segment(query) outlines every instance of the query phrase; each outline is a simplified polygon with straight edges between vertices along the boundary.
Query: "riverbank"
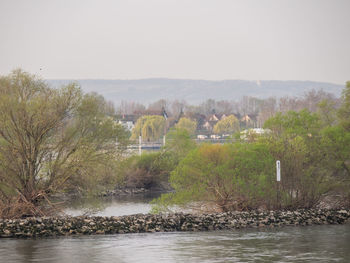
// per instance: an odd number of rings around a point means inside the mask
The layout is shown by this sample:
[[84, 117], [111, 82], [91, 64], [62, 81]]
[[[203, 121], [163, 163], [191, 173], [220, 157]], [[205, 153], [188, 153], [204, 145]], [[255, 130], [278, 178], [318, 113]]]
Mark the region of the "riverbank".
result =
[[139, 233], [146, 232], [198, 231], [227, 230], [251, 227], [271, 227], [307, 225], [339, 224], [343, 224], [350, 221], [350, 210], [296, 210], [298, 211], [242, 212], [233, 212], [198, 215], [178, 213], [153, 215], [149, 214], [139, 214], [127, 216], [113, 217], [58, 217], [15, 219], [10, 220], [0, 219], [0, 237], [4, 238], [15, 237], [19, 238], [30, 237], [41, 237], [75, 235], [108, 234]]

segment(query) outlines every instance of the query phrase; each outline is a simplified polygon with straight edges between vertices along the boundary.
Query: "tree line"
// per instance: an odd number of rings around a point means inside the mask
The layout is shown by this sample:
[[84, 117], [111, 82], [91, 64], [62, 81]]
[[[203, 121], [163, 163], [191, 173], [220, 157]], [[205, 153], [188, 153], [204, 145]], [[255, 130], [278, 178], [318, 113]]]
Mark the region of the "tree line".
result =
[[[147, 107], [139, 103], [122, 101], [117, 107], [116, 113], [118, 119], [123, 120], [125, 116], [129, 116], [135, 124], [131, 137], [132, 140], [136, 140], [141, 134], [143, 141], [154, 141], [159, 139], [165, 135], [169, 129], [180, 126], [190, 130], [190, 134], [203, 135], [215, 135], [220, 136], [225, 135], [229, 135], [240, 130], [255, 128], [262, 128], [266, 120], [267, 120], [279, 112], [286, 113], [291, 110], [298, 111], [303, 109], [307, 109], [311, 112], [315, 112], [319, 109], [318, 105], [323, 101], [327, 101], [337, 108], [340, 104], [340, 98], [336, 98], [332, 94], [321, 91], [312, 90], [300, 97], [283, 97], [278, 99], [273, 97], [262, 99], [246, 96], [237, 101], [231, 100], [227, 100], [217, 101], [210, 99], [198, 105], [190, 105], [184, 101], [172, 101], [162, 99], [148, 105]], [[162, 117], [165, 111], [169, 118], [166, 120]], [[193, 132], [190, 127], [195, 127]]]
[[[16, 70], [7, 76], [0, 77], [0, 217], [42, 216], [57, 212], [52, 197], [57, 193], [100, 191], [105, 187], [125, 186], [132, 187], [161, 187], [169, 182], [174, 192], [164, 195], [155, 201], [155, 211], [168, 209], [175, 205], [196, 208], [203, 206], [223, 211], [256, 209], [307, 208], [316, 206], [324, 195], [336, 193], [342, 197], [343, 205], [350, 205], [350, 81], [346, 85], [341, 98], [337, 99], [321, 92], [313, 93], [312, 99], [289, 99], [286, 107], [265, 107], [271, 116], [264, 121], [264, 128], [270, 132], [260, 135], [250, 133], [241, 138], [235, 116], [228, 114], [216, 129], [228, 129], [237, 135], [237, 141], [223, 145], [207, 144], [196, 144], [191, 138], [197, 123], [191, 118], [181, 118], [166, 136], [170, 138], [160, 152], [133, 156], [126, 154], [130, 133], [115, 121], [116, 112], [111, 104], [95, 93], [83, 94], [78, 84], [74, 83], [55, 89], [39, 78], [21, 70]], [[152, 119], [141, 117], [139, 128], [145, 135], [159, 133], [167, 127], [164, 117], [159, 116]], [[275, 160], [281, 160], [282, 183], [275, 183]], [[212, 106], [209, 102], [198, 107], [212, 111]], [[308, 107], [299, 108], [293, 104], [297, 102], [301, 105], [307, 101]]]
[[240, 99], [224, 100], [217, 101], [213, 99], [209, 99], [197, 105], [192, 105], [184, 100], [177, 100], [161, 99], [147, 105], [138, 102], [128, 101], [121, 101], [116, 108], [116, 113], [119, 115], [130, 115], [134, 114], [141, 115], [151, 115], [155, 112], [161, 112], [164, 108], [171, 118], [176, 118], [183, 113], [191, 119], [196, 120], [199, 125], [201, 121], [200, 118], [215, 113], [221, 115], [225, 114], [227, 116], [233, 114], [237, 117], [240, 118], [246, 115], [250, 115], [257, 119], [257, 126], [263, 126], [264, 122], [278, 112], [282, 112], [285, 113], [291, 110], [299, 111], [303, 109], [307, 109], [312, 112], [316, 111], [320, 102], [324, 100], [331, 101], [337, 106], [339, 106], [341, 100], [333, 95], [322, 90], [314, 90], [314, 89], [300, 96], [290, 97], [291, 96], [286, 96], [278, 98], [272, 96], [265, 99], [248, 96], [244, 96]]

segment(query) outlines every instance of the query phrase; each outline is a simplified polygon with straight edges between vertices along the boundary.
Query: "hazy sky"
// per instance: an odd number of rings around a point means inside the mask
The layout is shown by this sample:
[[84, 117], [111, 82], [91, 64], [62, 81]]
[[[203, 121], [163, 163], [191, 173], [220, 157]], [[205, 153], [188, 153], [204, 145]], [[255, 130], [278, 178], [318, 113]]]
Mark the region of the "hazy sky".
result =
[[174, 0], [0, 0], [0, 74], [8, 74], [12, 69], [20, 67], [32, 73], [39, 73], [45, 78], [94, 78], [125, 79], [159, 77], [203, 79], [242, 79], [253, 80], [260, 79], [305, 80], [323, 81], [344, 84], [346, 80], [350, 80], [350, 0]]

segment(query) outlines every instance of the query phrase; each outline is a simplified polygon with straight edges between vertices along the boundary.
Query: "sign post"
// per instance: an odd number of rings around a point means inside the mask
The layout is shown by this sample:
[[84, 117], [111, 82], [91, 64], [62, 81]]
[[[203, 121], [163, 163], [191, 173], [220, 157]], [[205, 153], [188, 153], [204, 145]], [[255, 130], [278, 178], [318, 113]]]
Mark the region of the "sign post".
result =
[[279, 194], [280, 189], [278, 188], [280, 188], [279, 184], [280, 186], [281, 176], [281, 169], [280, 162], [278, 159], [276, 162], [276, 179], [277, 183], [276, 187], [277, 193], [276, 192], [277, 196], [276, 195], [277, 199], [277, 204], [280, 209], [281, 205]]
[[165, 146], [166, 140], [167, 122], [168, 116], [166, 112], [164, 106], [162, 109], [163, 116], [165, 120], [164, 127], [163, 143], [163, 146]]
[[280, 162], [278, 159], [276, 162], [276, 170], [277, 174], [276, 172], [277, 176], [277, 182], [280, 182], [281, 180], [281, 173], [280, 166]]
[[139, 154], [141, 157], [142, 151], [142, 138], [140, 134], [139, 139]]

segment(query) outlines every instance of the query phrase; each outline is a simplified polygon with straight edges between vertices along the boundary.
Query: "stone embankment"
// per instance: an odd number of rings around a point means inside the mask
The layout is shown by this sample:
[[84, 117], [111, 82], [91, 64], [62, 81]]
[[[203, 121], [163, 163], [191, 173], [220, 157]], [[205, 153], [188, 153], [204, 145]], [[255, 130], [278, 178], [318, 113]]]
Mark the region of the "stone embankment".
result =
[[273, 227], [286, 226], [309, 225], [336, 224], [342, 224], [350, 221], [350, 210], [296, 210], [298, 211], [244, 212], [235, 212], [197, 215], [180, 213], [152, 215], [148, 214], [139, 214], [127, 216], [115, 217], [85, 217], [31, 218], [11, 220], [0, 219], [0, 237], [35, 237], [77, 235], [130, 233], [153, 232], [188, 231], [201, 231], [244, 228], [251, 227]]

